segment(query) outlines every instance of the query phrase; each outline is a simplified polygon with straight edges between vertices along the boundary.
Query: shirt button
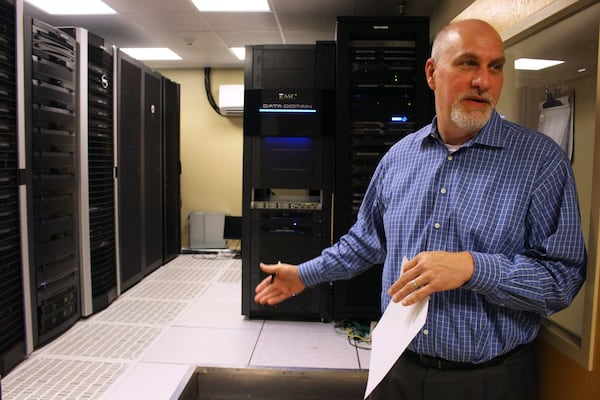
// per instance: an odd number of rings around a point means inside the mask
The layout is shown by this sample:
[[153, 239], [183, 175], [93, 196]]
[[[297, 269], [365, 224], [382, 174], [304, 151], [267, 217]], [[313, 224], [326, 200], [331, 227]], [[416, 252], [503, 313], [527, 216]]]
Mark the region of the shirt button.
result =
[[446, 194], [447, 190], [444, 188], [443, 188], [439, 191], [443, 194]]
[[453, 160], [453, 156], [451, 155], [450, 154], [447, 158], [447, 160], [452, 161]]
[[429, 334], [429, 330], [428, 329], [424, 329], [423, 332], [424, 335], [428, 335]]
[[441, 227], [440, 223], [435, 223], [434, 226], [437, 230], [438, 229]]

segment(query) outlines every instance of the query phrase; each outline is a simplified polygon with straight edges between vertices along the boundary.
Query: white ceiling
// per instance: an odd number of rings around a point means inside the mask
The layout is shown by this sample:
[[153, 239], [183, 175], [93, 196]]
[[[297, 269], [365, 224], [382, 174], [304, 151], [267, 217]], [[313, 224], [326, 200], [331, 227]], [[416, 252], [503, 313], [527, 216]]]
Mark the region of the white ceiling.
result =
[[120, 48], [131, 47], [168, 47], [182, 57], [182, 61], [144, 61], [150, 68], [243, 68], [243, 64], [229, 51], [229, 47], [241, 47], [252, 44], [312, 44], [319, 40], [335, 40], [336, 16], [364, 16], [369, 15], [392, 16], [402, 15], [415, 16], [429, 15], [437, 0], [268, 0], [273, 11], [269, 13], [200, 13], [189, 0], [103, 0], [116, 11], [118, 15], [86, 16], [51, 16], [24, 2], [24, 13], [55, 26], [75, 26], [85, 28]]

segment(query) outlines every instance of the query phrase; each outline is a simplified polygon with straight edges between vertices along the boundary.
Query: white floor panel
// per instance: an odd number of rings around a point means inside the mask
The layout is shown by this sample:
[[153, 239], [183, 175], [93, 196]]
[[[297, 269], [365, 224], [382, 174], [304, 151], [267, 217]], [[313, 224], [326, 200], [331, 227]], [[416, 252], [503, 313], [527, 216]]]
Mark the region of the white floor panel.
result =
[[247, 366], [260, 332], [249, 330], [202, 328], [170, 327], [162, 336], [159, 341], [146, 352], [142, 358], [143, 362], [192, 364], [199, 365], [210, 365]]
[[347, 338], [336, 333], [332, 324], [314, 323], [297, 323], [293, 322], [283, 323], [266, 321], [250, 363], [253, 366], [286, 367], [321, 368], [354, 369], [358, 368], [356, 349], [348, 343]]
[[186, 308], [173, 323], [174, 326], [217, 328], [248, 330], [260, 331], [263, 323], [263, 320], [247, 320], [241, 313], [241, 305], [239, 301], [207, 301], [203, 295]]
[[161, 400], [176, 400], [185, 388], [185, 386], [195, 370], [195, 365], [177, 364], [138, 363], [130, 368], [103, 396], [101, 400], [122, 400], [126, 399]]
[[241, 283], [225, 283], [215, 282], [208, 286], [197, 299], [208, 303], [212, 302], [223, 303], [233, 303], [240, 306], [239, 313], [241, 314]]

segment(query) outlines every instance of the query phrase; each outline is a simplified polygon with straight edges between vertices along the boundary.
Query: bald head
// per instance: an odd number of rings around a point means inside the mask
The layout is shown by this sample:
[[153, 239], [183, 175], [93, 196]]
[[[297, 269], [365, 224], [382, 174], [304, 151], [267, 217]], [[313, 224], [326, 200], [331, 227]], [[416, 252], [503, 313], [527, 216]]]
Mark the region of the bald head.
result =
[[436, 61], [439, 61], [445, 50], [450, 49], [456, 45], [463, 37], [467, 37], [472, 35], [483, 36], [502, 45], [502, 39], [494, 27], [485, 21], [476, 19], [468, 19], [452, 23], [444, 27], [435, 37], [432, 47], [431, 58]]

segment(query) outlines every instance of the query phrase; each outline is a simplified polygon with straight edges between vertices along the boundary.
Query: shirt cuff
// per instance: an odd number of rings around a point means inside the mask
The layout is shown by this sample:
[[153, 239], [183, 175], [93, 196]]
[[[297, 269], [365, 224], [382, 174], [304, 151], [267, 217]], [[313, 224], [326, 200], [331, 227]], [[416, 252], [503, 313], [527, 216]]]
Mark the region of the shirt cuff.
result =
[[498, 287], [501, 281], [502, 269], [497, 263], [495, 255], [473, 252], [471, 252], [474, 262], [474, 270], [473, 275], [469, 281], [463, 285], [463, 288], [484, 294], [492, 292]]
[[322, 282], [319, 278], [320, 265], [319, 261], [320, 257], [318, 257], [305, 262], [298, 265], [298, 270], [300, 278], [306, 287], [313, 287]]

